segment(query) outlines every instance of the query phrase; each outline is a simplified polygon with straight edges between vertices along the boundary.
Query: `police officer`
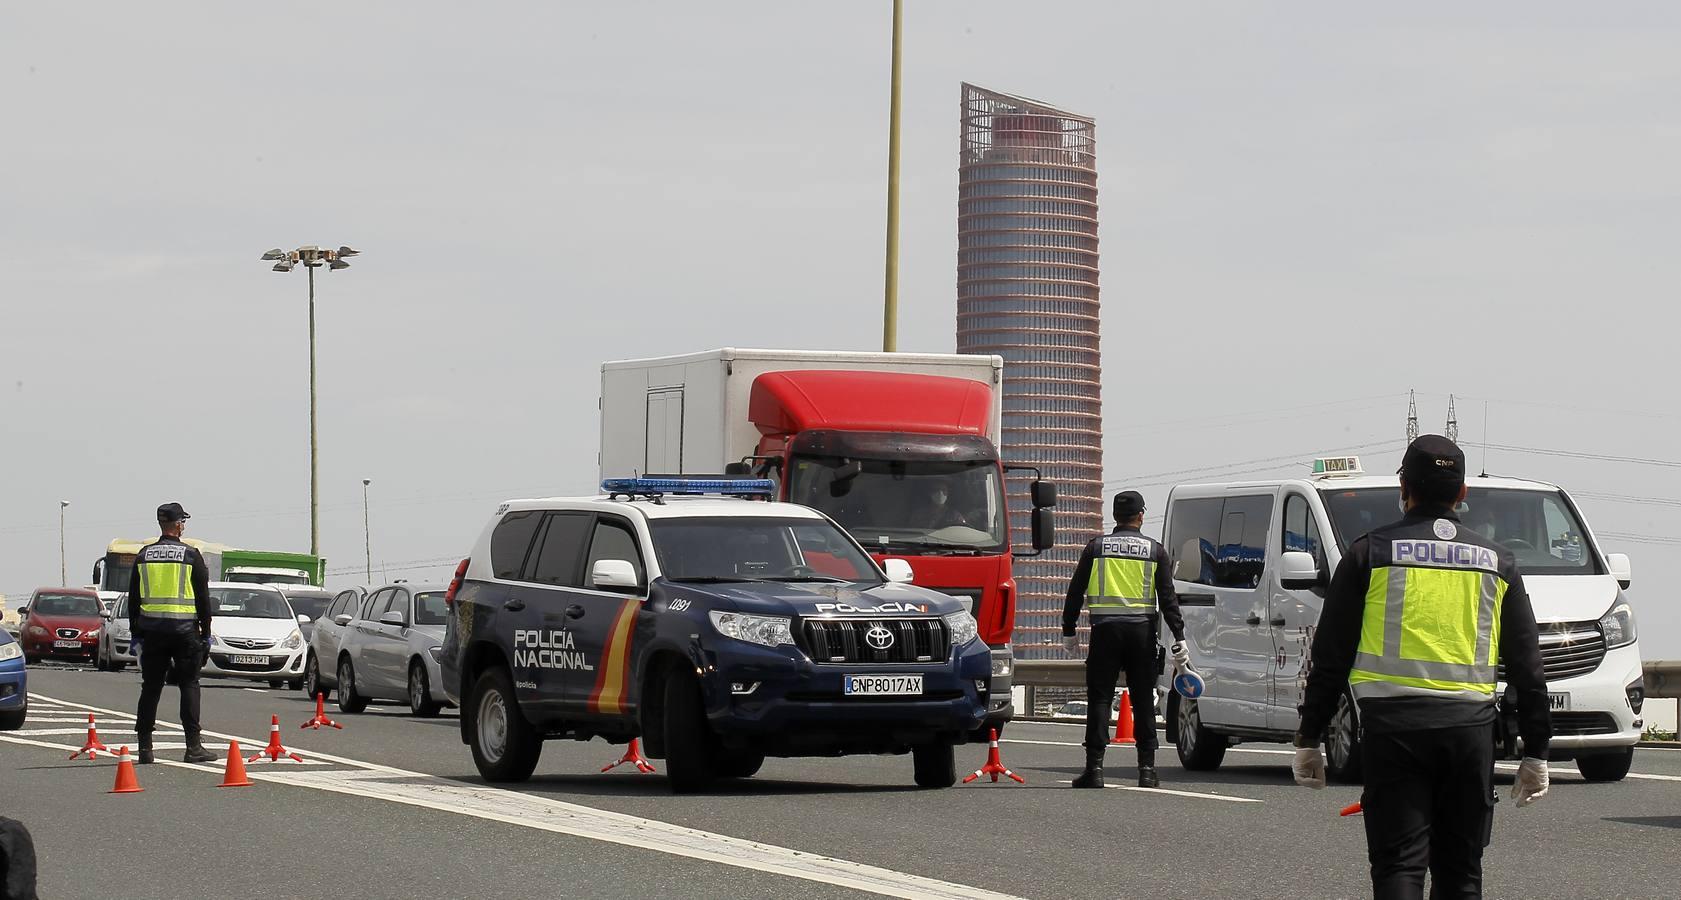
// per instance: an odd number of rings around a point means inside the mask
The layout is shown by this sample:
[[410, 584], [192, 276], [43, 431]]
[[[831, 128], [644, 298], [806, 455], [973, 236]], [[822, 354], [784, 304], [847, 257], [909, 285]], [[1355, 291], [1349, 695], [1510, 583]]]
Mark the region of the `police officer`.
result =
[[1332, 578], [1312, 645], [1293, 772], [1298, 785], [1325, 787], [1325, 765], [1319, 742], [1345, 688], [1358, 705], [1365, 790], [1362, 801], [1374, 895], [1380, 898], [1422, 898], [1426, 869], [1432, 874], [1432, 897], [1481, 897], [1482, 857], [1492, 829], [1497, 665], [1503, 663], [1516, 706], [1525, 755], [1511, 793], [1520, 808], [1547, 794], [1550, 717], [1535, 617], [1512, 553], [1460, 522], [1454, 508], [1466, 497], [1464, 454], [1450, 439], [1426, 434], [1407, 447], [1399, 474], [1403, 518], [1353, 541]]
[[1156, 787], [1160, 783], [1154, 765], [1157, 746], [1154, 705], [1158, 668], [1158, 609], [1174, 635], [1173, 655], [1176, 661], [1188, 661], [1182, 617], [1172, 583], [1171, 563], [1164, 547], [1140, 533], [1145, 509], [1144, 499], [1136, 490], [1117, 493], [1112, 504], [1116, 526], [1111, 534], [1093, 538], [1085, 548], [1066, 595], [1063, 623], [1064, 646], [1071, 653], [1078, 651], [1075, 630], [1082, 603], [1087, 607], [1091, 625], [1086, 671], [1087, 693], [1086, 766], [1073, 785], [1077, 788], [1103, 788], [1102, 762], [1108, 742], [1109, 715], [1119, 673], [1125, 671], [1135, 724], [1139, 786]]
[[128, 596], [128, 606], [142, 677], [136, 729], [139, 743], [139, 763], [154, 763], [153, 738], [157, 707], [166, 681], [172, 670], [180, 692], [180, 716], [187, 743], [185, 762], [210, 762], [216, 757], [201, 746], [199, 717], [200, 705], [199, 670], [207, 656], [211, 625], [208, 567], [199, 551], [180, 540], [188, 514], [179, 503], [170, 502], [156, 509], [161, 538], [139, 550]]

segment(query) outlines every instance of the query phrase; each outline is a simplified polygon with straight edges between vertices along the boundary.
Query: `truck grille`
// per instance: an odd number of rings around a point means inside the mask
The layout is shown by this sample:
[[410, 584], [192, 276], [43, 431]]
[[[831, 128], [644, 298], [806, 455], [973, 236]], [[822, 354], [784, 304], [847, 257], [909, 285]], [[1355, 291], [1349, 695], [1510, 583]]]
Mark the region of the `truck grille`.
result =
[[[1545, 677], [1549, 683], [1590, 673], [1600, 665], [1606, 652], [1604, 639], [1595, 622], [1577, 622], [1541, 626], [1539, 640]], [[1504, 682], [1506, 669], [1502, 665], [1498, 677]]]
[[804, 648], [815, 662], [822, 664], [835, 663], [893, 664], [943, 662], [949, 657], [949, 636], [942, 619], [806, 619], [803, 623]]

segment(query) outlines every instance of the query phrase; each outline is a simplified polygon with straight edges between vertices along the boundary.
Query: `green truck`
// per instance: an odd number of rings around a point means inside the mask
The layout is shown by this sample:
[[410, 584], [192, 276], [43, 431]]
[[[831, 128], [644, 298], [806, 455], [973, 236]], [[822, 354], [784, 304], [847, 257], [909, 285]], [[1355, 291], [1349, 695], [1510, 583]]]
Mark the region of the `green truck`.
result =
[[[212, 581], [322, 586], [324, 574], [324, 558], [305, 553], [247, 550], [186, 537], [184, 542], [200, 550], [209, 568]], [[135, 557], [146, 541], [117, 539], [110, 542], [105, 554], [94, 562], [91, 588], [103, 593], [126, 593], [133, 573]]]

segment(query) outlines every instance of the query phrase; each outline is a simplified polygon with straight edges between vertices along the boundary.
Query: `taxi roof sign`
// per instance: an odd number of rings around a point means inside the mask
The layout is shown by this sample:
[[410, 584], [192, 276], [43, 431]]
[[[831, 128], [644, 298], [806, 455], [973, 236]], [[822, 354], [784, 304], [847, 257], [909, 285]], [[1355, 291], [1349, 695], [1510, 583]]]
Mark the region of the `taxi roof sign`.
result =
[[1335, 457], [1319, 458], [1313, 461], [1313, 474], [1318, 476], [1363, 474], [1363, 469], [1358, 456]]

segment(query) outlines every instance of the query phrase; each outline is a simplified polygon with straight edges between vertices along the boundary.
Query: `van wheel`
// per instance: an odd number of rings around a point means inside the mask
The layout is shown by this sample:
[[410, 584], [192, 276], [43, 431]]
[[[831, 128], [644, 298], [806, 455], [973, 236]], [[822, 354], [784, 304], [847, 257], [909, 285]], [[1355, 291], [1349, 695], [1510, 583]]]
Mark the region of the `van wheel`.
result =
[[423, 664], [417, 661], [411, 663], [408, 680], [408, 695], [412, 714], [417, 717], [435, 717], [438, 713], [441, 706], [431, 697], [428, 678]]
[[506, 669], [498, 667], [483, 672], [474, 684], [464, 712], [469, 742], [477, 769], [487, 781], [502, 783], [527, 781], [535, 769], [542, 749], [542, 739], [527, 721], [518, 705], [511, 679]]
[[1327, 774], [1334, 781], [1347, 784], [1359, 784], [1363, 781], [1358, 714], [1358, 708], [1349, 694], [1345, 691], [1339, 698], [1336, 710], [1326, 730], [1325, 739], [1325, 751]]
[[667, 778], [674, 793], [694, 793], [705, 789], [718, 773], [714, 758], [715, 745], [707, 723], [699, 683], [687, 669], [677, 668], [670, 673], [664, 683], [665, 722], [664, 727]]
[[1184, 769], [1195, 771], [1213, 771], [1220, 766], [1228, 746], [1225, 736], [1208, 729], [1202, 725], [1197, 701], [1181, 698], [1176, 705], [1178, 714], [1174, 723], [1176, 735], [1175, 746], [1178, 757]]
[[338, 708], [343, 712], [351, 714], [360, 713], [366, 709], [368, 699], [357, 695], [355, 688], [355, 677], [351, 660], [347, 657], [340, 660], [338, 668]]
[[1587, 782], [1613, 782], [1623, 780], [1629, 772], [1634, 756], [1634, 748], [1630, 747], [1618, 752], [1577, 757], [1575, 761], [1580, 774]]
[[956, 784], [955, 748], [951, 743], [939, 743], [916, 746], [912, 750], [915, 783], [921, 788], [948, 788]]
[[761, 768], [765, 760], [764, 754], [752, 752], [738, 752], [727, 754], [717, 760], [717, 776], [724, 778], [749, 778], [756, 774]]

